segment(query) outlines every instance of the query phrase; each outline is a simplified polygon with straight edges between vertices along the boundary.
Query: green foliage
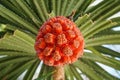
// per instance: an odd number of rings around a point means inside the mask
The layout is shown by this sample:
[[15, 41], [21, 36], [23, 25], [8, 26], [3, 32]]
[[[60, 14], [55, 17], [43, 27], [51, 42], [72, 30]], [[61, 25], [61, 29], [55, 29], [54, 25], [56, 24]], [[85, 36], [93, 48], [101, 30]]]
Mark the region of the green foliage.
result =
[[[91, 80], [118, 80], [120, 79], [110, 74], [105, 70], [98, 64], [96, 63], [101, 63], [105, 65], [109, 66], [115, 69], [116, 70], [120, 70], [120, 61], [115, 58], [120, 58], [120, 53], [118, 52], [105, 47], [103, 47], [103, 45], [108, 44], [120, 44], [120, 31], [114, 31], [113, 28], [120, 26], [120, 17], [113, 18], [109, 19], [111, 16], [120, 11], [120, 0], [104, 0], [98, 4], [93, 6], [88, 6], [91, 4], [96, 0], [0, 0], [0, 23], [3, 25], [0, 25], [0, 79], [3, 80], [16, 80], [21, 74], [25, 73], [23, 76], [23, 80], [31, 80], [33, 79], [37, 69], [41, 67], [41, 68], [38, 72], [37, 70], [38, 76], [35, 80], [52, 80], [52, 73], [54, 72], [52, 67], [50, 67], [42, 63], [37, 57], [34, 48], [35, 37], [41, 25], [47, 20], [51, 17], [58, 16], [69, 16], [74, 10], [75, 12], [75, 16], [74, 14], [73, 20], [79, 28], [83, 35], [85, 40], [85, 50], [88, 50], [89, 52], [85, 51], [83, 57], [73, 64], [67, 65], [65, 67], [65, 76], [66, 80], [83, 80], [83, 75], [88, 77]], [[41, 65], [40, 67], [38, 66]]]
[[44, 80], [50, 76], [55, 72], [53, 71], [54, 72], [50, 72], [44, 75], [39, 77], [40, 78], [34, 79], [37, 80]]

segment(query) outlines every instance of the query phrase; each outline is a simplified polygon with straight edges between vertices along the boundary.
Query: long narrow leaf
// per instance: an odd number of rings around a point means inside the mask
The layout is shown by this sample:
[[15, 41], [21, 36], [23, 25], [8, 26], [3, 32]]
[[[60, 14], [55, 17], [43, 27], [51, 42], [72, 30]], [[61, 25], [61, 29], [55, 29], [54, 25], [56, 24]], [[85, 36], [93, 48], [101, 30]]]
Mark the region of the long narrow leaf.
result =
[[84, 62], [88, 64], [90, 66], [88, 67], [93, 66], [91, 68], [93, 68], [96, 72], [97, 73], [104, 79], [113, 80], [117, 80], [119, 79], [108, 73], [108, 72], [101, 68], [101, 66], [100, 66], [96, 63], [92, 61], [84, 60], [85, 61], [81, 60]]
[[63, 5], [61, 9], [63, 9], [61, 11], [61, 15], [64, 15], [67, 7], [68, 0], [64, 0], [64, 1]]
[[[79, 69], [89, 77], [90, 79], [94, 80], [98, 79], [96, 80], [101, 80], [103, 79], [99, 76], [97, 75], [99, 74], [95, 73], [95, 71], [90, 68], [90, 67], [83, 62], [79, 60], [80, 61], [78, 61], [72, 65], [76, 66], [75, 67]], [[79, 66], [80, 65], [82, 66]], [[93, 78], [93, 76], [94, 76], [94, 77]]]
[[[46, 8], [45, 7], [45, 3], [44, 5], [43, 0], [37, 1], [39, 0], [34, 0], [33, 2], [37, 10], [39, 16], [42, 20], [43, 22], [46, 21], [47, 17], [48, 16], [44, 16], [47, 15]], [[41, 3], [42, 3], [42, 4], [41, 5]]]
[[2, 6], [0, 6], [0, 12], [2, 12], [3, 14], [0, 14], [2, 17], [3, 15], [4, 14], [8, 16], [9, 16], [9, 18], [14, 20], [19, 23], [19, 24], [24, 26], [25, 28], [29, 30], [35, 34], [37, 33], [37, 29], [31, 24], [17, 15], [13, 12]]
[[71, 71], [70, 67], [69, 66], [65, 66], [65, 74], [67, 79], [70, 80], [74, 80], [74, 76], [72, 72]]
[[15, 63], [20, 62], [27, 61], [31, 59], [33, 59], [33, 57], [12, 57], [12, 59], [9, 59], [8, 57], [4, 57], [6, 58], [3, 58], [3, 60], [0, 60], [1, 64], [0, 62], [0, 66], [2, 66]]
[[20, 67], [11, 72], [7, 77], [9, 80], [9, 78], [13, 78], [13, 77], [15, 74], [20, 75], [24, 70], [25, 72], [26, 68], [28, 68], [30, 64], [32, 64], [35, 60], [36, 59], [28, 61]]
[[39, 28], [39, 26], [41, 23], [39, 22], [41, 22], [38, 17], [33, 11], [26, 3], [25, 1], [21, 0], [16, 0], [16, 1], [18, 4], [26, 14], [27, 15], [28, 15], [30, 19], [34, 22], [37, 27]]
[[28, 80], [33, 79], [34, 74], [36, 70], [36, 69], [38, 66], [40, 62], [38, 59], [37, 59], [30, 67], [25, 75], [23, 80]]
[[86, 46], [85, 44], [86, 47], [91, 46], [96, 46], [104, 44], [116, 44], [120, 43], [120, 35], [109, 35], [105, 36], [102, 36], [94, 38], [93, 38], [86, 40]]
[[[35, 54], [33, 53], [35, 53], [34, 47], [33, 49], [34, 46], [33, 44], [34, 42], [34, 40], [30, 37], [24, 33], [19, 31], [15, 31], [14, 35], [13, 36], [5, 37], [7, 38], [2, 38], [0, 41], [0, 49], [2, 49], [6, 50], [4, 49], [9, 50], [13, 50], [26, 52]], [[23, 35], [25, 36], [22, 36]], [[15, 44], [17, 45], [14, 45]]]
[[109, 55], [113, 57], [120, 57], [120, 53], [111, 49], [110, 49], [106, 47], [101, 46], [98, 46], [94, 47], [95, 49], [104, 54]]
[[33, 54], [29, 53], [22, 52], [18, 51], [10, 50], [1, 50], [0, 48], [0, 55], [15, 56], [35, 56]]
[[70, 65], [70, 68], [74, 75], [77, 80], [82, 80], [82, 78], [80, 74], [76, 68], [72, 65]]
[[[81, 58], [93, 61], [99, 62], [103, 64], [107, 65], [114, 68], [118, 70], [120, 70], [119, 65], [120, 65], [119, 61], [116, 61], [115, 58], [112, 62], [111, 59], [111, 58], [104, 56], [99, 56], [92, 53], [85, 53], [85, 55]], [[114, 63], [113, 64], [113, 62], [114, 62]]]

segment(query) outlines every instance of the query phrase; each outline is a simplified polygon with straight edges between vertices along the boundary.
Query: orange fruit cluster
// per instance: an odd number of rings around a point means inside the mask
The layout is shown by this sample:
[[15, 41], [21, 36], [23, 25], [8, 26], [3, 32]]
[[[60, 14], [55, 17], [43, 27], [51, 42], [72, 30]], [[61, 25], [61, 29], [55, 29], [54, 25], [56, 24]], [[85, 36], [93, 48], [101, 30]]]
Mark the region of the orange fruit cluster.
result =
[[79, 29], [76, 26], [74, 22], [67, 18], [62, 16], [59, 16], [51, 18], [47, 21], [41, 26], [36, 39], [35, 45], [35, 49], [38, 56], [40, 60], [44, 60], [43, 61], [46, 65], [53, 66], [58, 66], [72, 63], [76, 61], [77, 59], [83, 55], [84, 45], [84, 40], [82, 34], [81, 34]]

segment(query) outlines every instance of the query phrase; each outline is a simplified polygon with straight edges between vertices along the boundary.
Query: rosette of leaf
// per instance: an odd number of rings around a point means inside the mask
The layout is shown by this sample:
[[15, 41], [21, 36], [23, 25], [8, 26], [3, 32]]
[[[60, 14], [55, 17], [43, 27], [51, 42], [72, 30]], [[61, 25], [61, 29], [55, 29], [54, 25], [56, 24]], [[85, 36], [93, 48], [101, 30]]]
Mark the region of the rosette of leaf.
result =
[[113, 28], [120, 26], [120, 17], [112, 18], [110, 18], [111, 16], [120, 11], [120, 0], [104, 0], [98, 4], [94, 6], [88, 6], [91, 4], [96, 0], [0, 0], [0, 23], [5, 25], [5, 33], [7, 34], [0, 34], [2, 36], [3, 36], [0, 40], [0, 79], [3, 80], [14, 80], [18, 79], [22, 74], [23, 80], [29, 80], [36, 79], [33, 77], [37, 71], [38, 75], [36, 78], [46, 80], [51, 80], [53, 79], [52, 72], [54, 75], [54, 67], [51, 67], [46, 65], [40, 60], [38, 58], [35, 51], [34, 46], [35, 42], [35, 38], [37, 34], [39, 29], [43, 23], [47, 21], [50, 17], [63, 16], [67, 17], [68, 16], [74, 11], [76, 12], [75, 13], [72, 19], [80, 30], [83, 35], [85, 42], [84, 55], [74, 63], [73, 64], [65, 65], [64, 68], [65, 80], [83, 80], [83, 76], [87, 77], [91, 80], [118, 80], [120, 79], [112, 75], [102, 68], [98, 63], [100, 63], [111, 67], [115, 69], [116, 70], [120, 70], [120, 61], [115, 58], [120, 58], [120, 53], [117, 52], [113, 50], [103, 46], [101, 45], [110, 44], [120, 44], [120, 31], [114, 31]]

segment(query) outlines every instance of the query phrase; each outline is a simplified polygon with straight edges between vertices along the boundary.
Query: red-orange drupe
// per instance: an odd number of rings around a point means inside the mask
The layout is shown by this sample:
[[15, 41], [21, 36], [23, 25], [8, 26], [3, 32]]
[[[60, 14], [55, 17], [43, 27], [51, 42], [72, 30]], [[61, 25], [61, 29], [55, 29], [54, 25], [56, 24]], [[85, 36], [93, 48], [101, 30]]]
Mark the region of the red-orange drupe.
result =
[[40, 60], [44, 60], [43, 61], [46, 65], [53, 66], [58, 66], [66, 64], [69, 64], [74, 62], [80, 57], [83, 55], [84, 45], [84, 40], [82, 35], [79, 30], [76, 26], [74, 22], [67, 18], [62, 16], [56, 16], [58, 17], [51, 18], [47, 21], [41, 26], [36, 39], [35, 45], [35, 49]]

